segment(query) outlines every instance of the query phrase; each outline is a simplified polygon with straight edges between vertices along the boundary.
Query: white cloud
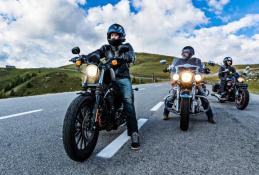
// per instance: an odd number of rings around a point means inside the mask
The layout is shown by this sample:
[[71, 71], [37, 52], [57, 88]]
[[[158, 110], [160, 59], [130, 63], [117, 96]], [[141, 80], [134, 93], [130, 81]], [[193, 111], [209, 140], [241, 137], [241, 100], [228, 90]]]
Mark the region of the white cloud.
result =
[[230, 2], [230, 0], [207, 0], [209, 7], [212, 8], [213, 12], [214, 10], [216, 14], [220, 14], [224, 7], [224, 6]]
[[195, 27], [206, 24], [208, 20], [200, 9], [195, 8], [190, 0], [184, 0], [180, 1], [174, 0], [170, 1], [164, 0], [156, 1], [158, 0], [136, 0], [132, 2], [138, 10], [137, 14], [130, 11], [130, 2], [127, 0], [122, 0], [118, 3], [114, 5], [109, 4], [102, 6], [91, 8], [86, 13], [75, 4], [78, 3], [86, 3], [86, 1], [70, 0], [58, 0], [54, 1], [50, 0], [40, 1], [29, 0], [17, 1], [7, 0], [0, 4], [0, 14], [8, 15], [9, 19], [4, 18], [0, 16], [0, 58], [0, 66], [7, 64], [11, 64], [21, 67], [40, 67], [45, 66], [49, 67], [65, 65], [71, 55], [70, 50], [73, 46], [80, 45], [82, 52], [87, 53], [96, 49], [106, 42], [106, 31], [109, 25], [116, 22], [121, 24], [125, 27], [127, 35], [126, 38], [132, 44], [136, 51], [156, 53], [179, 56], [182, 47], [186, 45], [194, 45], [198, 56], [202, 57], [206, 60], [210, 58], [216, 58], [221, 61], [225, 55], [233, 56], [236, 63], [245, 63], [251, 60], [258, 63], [259, 61], [256, 57], [259, 53], [259, 39], [258, 34], [251, 37], [239, 36], [235, 34], [238, 30], [248, 27], [258, 26], [258, 15], [248, 15], [239, 20], [222, 26], [207, 28], [195, 29]]

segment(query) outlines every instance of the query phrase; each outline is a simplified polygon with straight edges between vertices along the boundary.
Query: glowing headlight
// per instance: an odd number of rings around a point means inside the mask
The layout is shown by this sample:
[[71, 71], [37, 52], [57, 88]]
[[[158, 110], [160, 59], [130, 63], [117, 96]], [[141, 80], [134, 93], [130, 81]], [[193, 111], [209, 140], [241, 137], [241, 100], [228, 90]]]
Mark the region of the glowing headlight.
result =
[[86, 75], [90, 77], [96, 77], [98, 73], [98, 67], [95, 65], [88, 65], [86, 68]]
[[238, 82], [244, 82], [245, 80], [243, 77], [239, 77], [238, 80]]
[[182, 81], [186, 83], [189, 82], [193, 81], [192, 80], [192, 74], [189, 72], [184, 72], [181, 76]]
[[173, 74], [172, 79], [175, 81], [179, 80], [179, 74]]
[[201, 81], [202, 77], [200, 74], [196, 74], [194, 78], [196, 79], [194, 80], [198, 82]]

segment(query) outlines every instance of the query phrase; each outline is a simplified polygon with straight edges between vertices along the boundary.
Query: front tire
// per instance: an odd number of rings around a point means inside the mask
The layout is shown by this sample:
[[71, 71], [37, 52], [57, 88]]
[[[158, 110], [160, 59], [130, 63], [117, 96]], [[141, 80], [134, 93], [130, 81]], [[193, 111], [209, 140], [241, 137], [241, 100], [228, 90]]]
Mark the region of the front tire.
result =
[[248, 106], [249, 100], [249, 93], [247, 89], [239, 89], [238, 91], [238, 95], [235, 100], [235, 104], [237, 108], [237, 109], [242, 110], [243, 110]]
[[187, 131], [189, 127], [189, 116], [190, 110], [189, 112], [190, 108], [190, 99], [188, 98], [182, 98], [180, 104], [180, 127], [182, 131]]
[[98, 139], [99, 133], [98, 129], [95, 126], [95, 115], [93, 114], [94, 102], [93, 97], [81, 95], [74, 99], [67, 110], [64, 121], [63, 128], [63, 143], [65, 150], [67, 154], [72, 160], [81, 162], [85, 160], [90, 156], [94, 149], [96, 145]]

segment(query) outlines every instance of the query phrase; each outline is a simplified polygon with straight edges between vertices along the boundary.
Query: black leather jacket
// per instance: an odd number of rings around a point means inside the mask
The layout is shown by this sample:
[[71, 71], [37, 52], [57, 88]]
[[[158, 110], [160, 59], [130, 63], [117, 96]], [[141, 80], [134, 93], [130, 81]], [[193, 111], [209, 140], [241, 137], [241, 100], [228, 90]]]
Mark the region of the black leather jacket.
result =
[[[229, 76], [232, 74], [236, 73], [236, 69], [234, 67], [230, 66], [224, 66], [226, 65], [222, 66], [219, 68], [219, 70], [218, 77], [222, 80], [224, 80]], [[226, 71], [227, 70], [229, 71]]]
[[[125, 43], [127, 44], [122, 44], [117, 47], [115, 47], [111, 45], [104, 45], [99, 49], [83, 57], [86, 59], [90, 59], [93, 57], [100, 59], [104, 58], [107, 59], [115, 59], [117, 58], [122, 60], [124, 61], [120, 62], [119, 66], [114, 68], [115, 74], [116, 74], [116, 78], [130, 78], [129, 67], [130, 67], [130, 63], [134, 63], [136, 56], [134, 51], [132, 47], [129, 43]], [[119, 49], [122, 45], [127, 47], [129, 51], [119, 52]]]

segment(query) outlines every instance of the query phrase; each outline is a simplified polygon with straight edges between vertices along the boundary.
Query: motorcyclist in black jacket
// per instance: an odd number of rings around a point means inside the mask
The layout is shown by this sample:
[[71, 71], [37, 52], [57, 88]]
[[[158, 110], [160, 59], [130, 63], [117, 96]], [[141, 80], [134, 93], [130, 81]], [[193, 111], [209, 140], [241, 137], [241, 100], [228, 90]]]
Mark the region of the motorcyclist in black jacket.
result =
[[231, 57], [225, 57], [223, 60], [223, 67], [222, 65], [219, 69], [218, 76], [220, 80], [220, 89], [219, 94], [221, 98], [224, 98], [226, 94], [225, 90], [226, 84], [226, 78], [230, 75], [236, 73], [236, 69], [232, 66], [233, 61]]
[[136, 150], [140, 148], [138, 129], [135, 110], [134, 103], [133, 91], [129, 71], [130, 63], [134, 62], [136, 57], [134, 51], [132, 47], [129, 43], [123, 44], [126, 35], [124, 29], [120, 24], [114, 24], [109, 27], [107, 34], [107, 39], [109, 44], [105, 44], [99, 49], [87, 55], [83, 56], [82, 62], [87, 62], [83, 60], [97, 59], [98, 60], [102, 58], [111, 59], [116, 59], [120, 63], [118, 67], [114, 68], [116, 79], [115, 85], [118, 87], [120, 95], [122, 99], [124, 107], [124, 111], [127, 116], [126, 120], [127, 124], [128, 135], [131, 136], [132, 143], [131, 145], [131, 149]]
[[[208, 73], [211, 71], [208, 69], [203, 67], [203, 65], [200, 59], [198, 58], [192, 57], [195, 53], [194, 49], [190, 46], [187, 46], [182, 49], [182, 59], [178, 59], [174, 60], [173, 65], [172, 72], [175, 72], [175, 66], [186, 64], [188, 64], [195, 65], [200, 67], [199, 70], [202, 73]], [[213, 118], [213, 113], [208, 100], [203, 98], [201, 98], [202, 105], [205, 111], [208, 118], [208, 122], [211, 123], [215, 124], [215, 122]], [[164, 108], [164, 114], [163, 112], [164, 120], [170, 119], [169, 118], [169, 112], [167, 108]], [[204, 93], [205, 95], [205, 91], [202, 89], [198, 91], [200, 92], [199, 93], [203, 95]], [[201, 88], [207, 88], [205, 86]]]

